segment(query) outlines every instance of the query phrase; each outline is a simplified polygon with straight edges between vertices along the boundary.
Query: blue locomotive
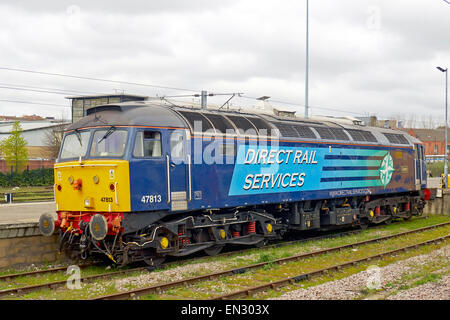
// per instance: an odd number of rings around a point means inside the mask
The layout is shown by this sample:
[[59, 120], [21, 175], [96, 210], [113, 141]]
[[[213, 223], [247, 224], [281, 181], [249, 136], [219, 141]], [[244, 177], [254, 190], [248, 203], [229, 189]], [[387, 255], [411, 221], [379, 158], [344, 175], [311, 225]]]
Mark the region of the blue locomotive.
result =
[[160, 264], [166, 255], [183, 256], [202, 250], [211, 255], [217, 254], [226, 244], [263, 246], [268, 240], [281, 238], [286, 232], [330, 229], [345, 226], [365, 226], [400, 218], [409, 219], [412, 215], [421, 213], [425, 204], [426, 170], [422, 142], [400, 131], [320, 121], [310, 121], [272, 115], [185, 107], [148, 101], [99, 106], [87, 110], [87, 116], [67, 128], [55, 168], [55, 196], [58, 217], [56, 221], [47, 215], [41, 216], [40, 227], [44, 236], [60, 231], [61, 246], [84, 258], [101, 252], [119, 265], [142, 260], [152, 265]]

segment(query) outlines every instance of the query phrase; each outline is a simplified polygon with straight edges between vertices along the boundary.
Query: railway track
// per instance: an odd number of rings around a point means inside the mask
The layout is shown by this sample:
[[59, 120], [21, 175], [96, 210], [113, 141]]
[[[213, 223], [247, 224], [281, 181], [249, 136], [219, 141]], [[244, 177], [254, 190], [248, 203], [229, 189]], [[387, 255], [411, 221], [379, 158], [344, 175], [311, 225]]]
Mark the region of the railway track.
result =
[[[59, 267], [51, 268], [43, 270], [38, 270], [26, 272], [11, 274], [4, 275], [0, 276], [0, 281], [10, 281], [20, 277], [33, 276], [42, 275], [46, 274], [51, 273], [66, 271], [69, 266], [63, 266]], [[100, 264], [98, 263], [91, 263], [87, 264], [79, 265], [80, 269], [84, 269], [93, 266]]]
[[[18, 287], [4, 290], [0, 290], [0, 298], [9, 295], [18, 295], [36, 291], [48, 288], [54, 289], [55, 288], [66, 285], [66, 280], [62, 280], [60, 281], [56, 281], [33, 285]], [[336, 238], [361, 233], [363, 230], [351, 230], [343, 232], [327, 234], [321, 236], [305, 238], [297, 240], [277, 243], [260, 248], [259, 249], [261, 250], [286, 246], [299, 243], [331, 238]], [[149, 267], [139, 267], [137, 268], [127, 269], [95, 275], [80, 278], [81, 282], [86, 283], [101, 279], [106, 279], [128, 274], [147, 271]], [[66, 271], [67, 266], [50, 269], [6, 275], [0, 277], [2, 281], [12, 280], [19, 277], [42, 275], [48, 273]], [[249, 249], [235, 250], [217, 255], [216, 257], [235, 255], [244, 253], [254, 248]], [[98, 265], [98, 262], [93, 263], [80, 266], [80, 268], [86, 268], [90, 266]], [[174, 261], [161, 266], [162, 268], [167, 267], [177, 263], [179, 261]], [[210, 257], [209, 256], [206, 256], [197, 258], [197, 262]], [[426, 219], [426, 216], [413, 219], [416, 220]], [[371, 227], [372, 230], [384, 226]]]
[[[320, 236], [304, 238], [290, 241], [279, 242], [259, 248], [260, 250], [283, 247], [302, 243], [312, 241], [349, 236], [361, 233], [364, 230], [349, 230], [351, 231], [325, 233], [325, 234]], [[65, 279], [60, 281], [56, 281], [32, 285], [13, 288], [12, 289], [0, 290], [0, 298], [9, 295], [13, 295], [29, 293], [47, 288], [53, 289], [67, 284]], [[31, 276], [39, 276], [51, 273], [65, 272], [69, 266], [62, 266], [54, 268], [6, 275], [0, 276], [0, 281], [12, 281], [17, 278]], [[95, 275], [80, 278], [81, 282], [86, 283], [101, 279], [114, 278], [112, 277], [139, 272], [143, 272], [149, 269], [149, 267], [139, 267], [137, 268], [127, 269]], [[216, 255], [215, 257], [223, 257], [241, 254], [253, 249], [255, 248], [245, 248], [247, 249], [234, 250]], [[82, 269], [100, 264], [97, 262], [78, 266]], [[178, 259], [177, 261], [166, 263], [159, 268], [167, 268], [178, 262]], [[209, 258], [211, 256], [203, 256], [195, 259], [198, 261]], [[416, 220], [426, 219], [428, 217], [424, 216], [413, 219]], [[380, 225], [371, 228], [372, 230], [377, 228], [384, 227], [384, 225]]]
[[[13, 295], [29, 293], [47, 288], [53, 289], [65, 285], [67, 280], [63, 280], [59, 281], [56, 281], [33, 285], [25, 286], [4, 290], [0, 290], [0, 298], [9, 295]], [[324, 239], [342, 237], [360, 233], [362, 230], [352, 230], [344, 232], [328, 234], [321, 236], [308, 238], [270, 245], [260, 248], [261, 250], [291, 245], [304, 242]], [[127, 269], [95, 275], [83, 277], [79, 281], [86, 283], [101, 279], [114, 278], [112, 277], [128, 274], [147, 271], [150, 267], [140, 267], [136, 268]], [[20, 277], [43, 275], [49, 273], [65, 272], [67, 270], [67, 266], [48, 269], [0, 276], [0, 281], [10, 281]], [[231, 256], [232, 255], [244, 253], [252, 249], [235, 250], [216, 255], [215, 257]], [[159, 268], [167, 268], [179, 261], [175, 261], [164, 264]], [[96, 263], [80, 266], [81, 269], [96, 265], [98, 264]], [[211, 257], [208, 256], [196, 258], [200, 261]]]
[[[169, 289], [190, 285], [198, 282], [216, 279], [220, 277], [241, 274], [253, 269], [262, 268], [267, 265], [284, 263], [294, 261], [338, 251], [350, 248], [354, 248], [365, 245], [384, 241], [441, 227], [449, 225], [449, 222], [439, 224], [408, 231], [391, 235], [335, 247], [301, 254], [279, 259], [250, 265], [243, 267], [212, 273], [204, 275], [151, 286], [114, 294], [97, 297], [91, 300], [123, 300], [154, 293], [159, 294]], [[368, 259], [374, 259], [378, 256], [390, 254], [411, 248], [442, 240], [447, 239], [450, 235], [447, 236], [406, 247], [371, 257], [353, 261], [337, 266], [331, 267], [327, 269], [339, 268], [345, 265], [351, 264], [355, 264]], [[299, 274], [294, 280], [287, 280], [284, 282], [289, 283], [307, 277]], [[317, 273], [323, 273], [325, 269], [314, 271]], [[246, 291], [252, 292], [253, 288], [246, 289]], [[273, 284], [268, 284], [269, 287]], [[224, 296], [224, 299], [229, 298]], [[254, 290], [261, 290], [259, 288]]]
[[293, 284], [300, 281], [306, 280], [314, 276], [325, 274], [331, 271], [338, 271], [344, 268], [368, 261], [378, 259], [401, 252], [406, 251], [427, 245], [438, 243], [450, 238], [450, 234], [445, 236], [407, 246], [401, 248], [362, 258], [320, 269], [290, 277], [284, 279], [261, 285], [249, 288], [213, 298], [212, 300], [224, 300], [235, 299], [243, 297], [249, 297], [256, 293], [262, 292], [268, 290], [274, 290], [281, 287]]

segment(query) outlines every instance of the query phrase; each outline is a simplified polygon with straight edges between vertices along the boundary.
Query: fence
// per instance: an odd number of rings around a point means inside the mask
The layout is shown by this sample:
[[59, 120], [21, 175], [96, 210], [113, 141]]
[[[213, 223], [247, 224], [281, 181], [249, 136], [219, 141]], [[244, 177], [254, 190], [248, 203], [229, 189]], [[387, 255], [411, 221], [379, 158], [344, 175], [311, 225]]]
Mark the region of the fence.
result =
[[13, 191], [0, 193], [0, 203], [28, 202], [52, 201], [54, 201], [54, 191], [53, 187], [46, 187], [39, 190]]

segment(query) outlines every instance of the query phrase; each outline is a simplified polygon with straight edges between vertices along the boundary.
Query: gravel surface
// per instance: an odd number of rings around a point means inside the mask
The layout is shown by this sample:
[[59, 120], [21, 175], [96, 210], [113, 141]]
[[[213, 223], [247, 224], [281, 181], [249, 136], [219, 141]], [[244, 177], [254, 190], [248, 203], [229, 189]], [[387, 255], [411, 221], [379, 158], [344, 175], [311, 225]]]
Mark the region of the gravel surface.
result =
[[407, 290], [401, 291], [394, 295], [387, 297], [387, 300], [450, 300], [450, 275], [444, 275], [440, 281], [427, 283]]
[[217, 272], [223, 270], [223, 264], [212, 262], [207, 263], [191, 264], [187, 266], [180, 266], [169, 270], [157, 272], [152, 272], [137, 276], [116, 280], [114, 282], [115, 288], [120, 291], [124, 291], [133, 288], [155, 285], [161, 283], [173, 282], [202, 274]]
[[[369, 288], [377, 289], [392, 290], [387, 284], [401, 279], [403, 275], [411, 273], [421, 267], [439, 260], [449, 261], [450, 255], [450, 246], [446, 246], [427, 254], [413, 257], [379, 268], [375, 266], [371, 266], [367, 270], [350, 276], [345, 278], [325, 283], [312, 287], [297, 290], [286, 293], [275, 299], [280, 300], [339, 300], [356, 299], [361, 297], [363, 291]], [[400, 299], [434, 299], [439, 298], [446, 299], [450, 299], [448, 278], [444, 278], [437, 283], [429, 283], [422, 285], [426, 290], [416, 287], [400, 293], [396, 295]], [[434, 293], [434, 289], [440, 290]], [[446, 268], [448, 270], [448, 262]], [[384, 298], [379, 296], [378, 298]]]

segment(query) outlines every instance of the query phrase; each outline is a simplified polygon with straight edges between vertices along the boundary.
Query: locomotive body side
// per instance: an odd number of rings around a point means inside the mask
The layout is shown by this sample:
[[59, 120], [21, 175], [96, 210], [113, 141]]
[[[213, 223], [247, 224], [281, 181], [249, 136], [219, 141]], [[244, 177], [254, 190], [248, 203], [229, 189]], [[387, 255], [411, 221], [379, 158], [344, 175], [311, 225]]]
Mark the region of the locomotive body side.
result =
[[[246, 205], [257, 205], [345, 197], [416, 191], [415, 178], [415, 152], [413, 147], [349, 144], [291, 141], [278, 142], [275, 147], [265, 144], [261, 146], [245, 143], [245, 139], [231, 139], [217, 143], [209, 137], [205, 139], [195, 136], [184, 145], [185, 153], [181, 162], [172, 159], [169, 141], [165, 141], [162, 145], [163, 151], [159, 157], [139, 160], [130, 160], [132, 211], [145, 211], [168, 210], [172, 211], [187, 210], [216, 209]], [[221, 149], [221, 145], [231, 146], [234, 155], [214, 155]], [[163, 141], [168, 140], [173, 131], [151, 131], [162, 133]], [[205, 162], [205, 151], [210, 152], [213, 163]], [[197, 159], [195, 147], [200, 145], [202, 158]], [[174, 201], [180, 201], [175, 207], [167, 206]]]
[[[220, 208], [248, 205], [269, 204], [357, 196], [407, 192], [416, 190], [415, 182], [414, 151], [412, 147], [348, 145], [340, 145], [332, 143], [281, 142], [279, 146], [272, 147], [241, 144], [239, 140], [236, 146], [237, 154], [234, 164], [194, 165], [192, 170], [193, 182], [193, 191], [199, 197], [193, 199], [189, 209]], [[209, 143], [205, 142], [205, 149]]]

